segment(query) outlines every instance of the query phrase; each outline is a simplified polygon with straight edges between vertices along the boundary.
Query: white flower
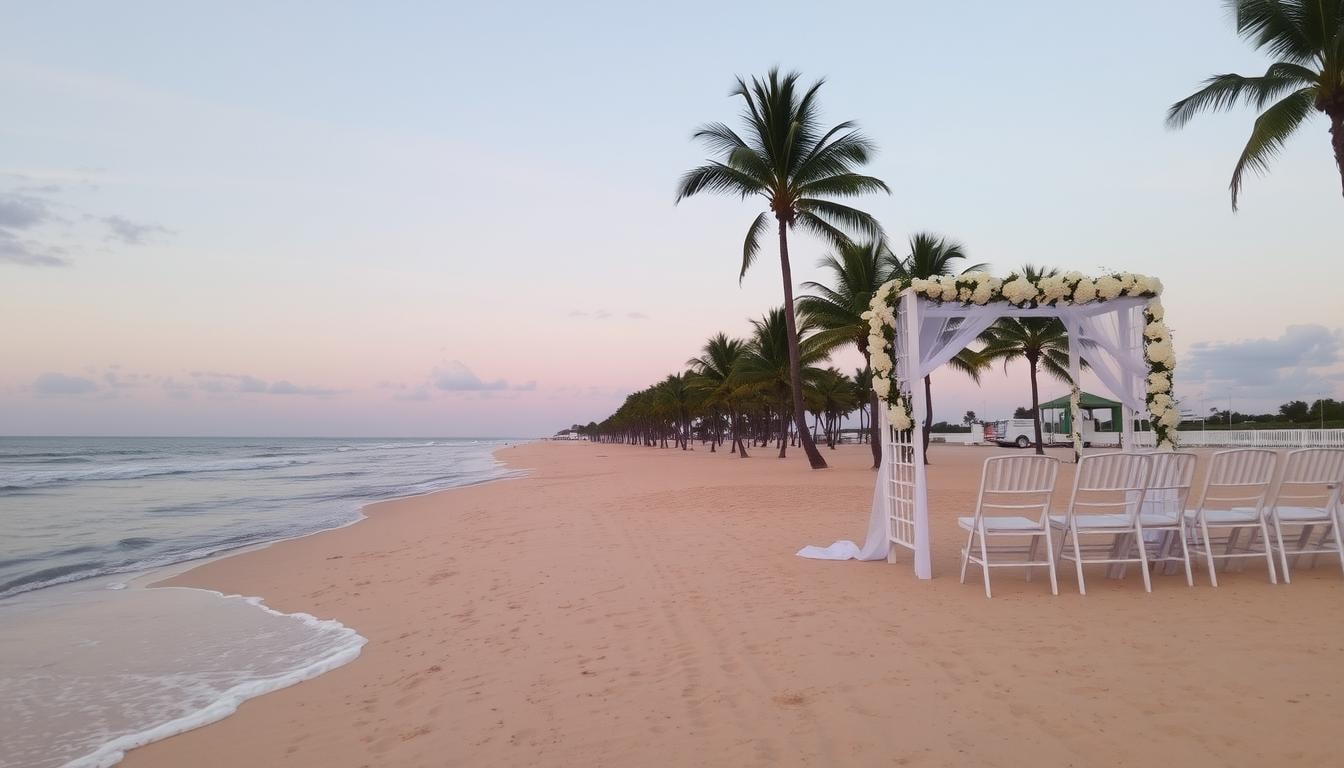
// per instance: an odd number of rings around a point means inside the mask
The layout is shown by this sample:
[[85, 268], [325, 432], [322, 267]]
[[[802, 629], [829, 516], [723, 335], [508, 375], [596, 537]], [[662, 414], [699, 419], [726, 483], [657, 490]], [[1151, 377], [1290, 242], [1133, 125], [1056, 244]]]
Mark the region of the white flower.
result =
[[890, 390], [891, 384], [890, 378], [882, 377], [874, 377], [872, 384], [874, 390], [880, 399], [885, 400]]
[[1146, 276], [1137, 276], [1137, 284], [1135, 289], [1132, 293], [1156, 296], [1161, 294], [1163, 286], [1160, 280], [1154, 277]]
[[1013, 304], [1022, 304], [1035, 299], [1037, 294], [1036, 286], [1024, 277], [1019, 276], [1011, 279], [1003, 284], [1002, 291], [1005, 298]]
[[1145, 355], [1150, 363], [1159, 364], [1163, 365], [1169, 368], [1174, 366], [1174, 352], [1170, 340], [1153, 341], [1145, 347]]
[[1073, 299], [1073, 304], [1085, 304], [1089, 303], [1095, 299], [1097, 295], [1097, 291], [1096, 284], [1091, 280], [1083, 277], [1074, 288]]
[[972, 294], [972, 289], [964, 286], [957, 289], [957, 298], [960, 302], [965, 303], [970, 301]]
[[1147, 378], [1147, 393], [1164, 393], [1171, 391], [1171, 381], [1168, 374], [1159, 372], [1149, 374]]
[[1174, 408], [1166, 411], [1160, 418], [1159, 421], [1161, 425], [1169, 429], [1173, 429], [1177, 427], [1181, 420], [1179, 412]]
[[902, 405], [899, 403], [888, 405], [888, 418], [891, 426], [900, 431], [906, 430], [912, 428], [912, 421]]
[[970, 300], [977, 305], [984, 305], [990, 300], [992, 293], [992, 288], [988, 282], [979, 282], [971, 294]]
[[885, 372], [890, 370], [892, 366], [892, 360], [883, 349], [879, 349], [873, 350], [870, 346], [870, 362], [874, 370], [880, 372]]
[[1118, 297], [1121, 293], [1123, 289], [1123, 283], [1117, 278], [1110, 276], [1105, 276], [1096, 280], [1096, 292], [1098, 297], [1104, 300], [1110, 300]]
[[1155, 297], [1151, 299], [1147, 302], [1146, 309], [1147, 313], [1155, 320], [1160, 321], [1164, 319], [1164, 308], [1161, 300]]
[[1137, 284], [1137, 277], [1131, 273], [1122, 273], [1115, 278], [1120, 282], [1122, 292], [1132, 295], [1134, 289]]
[[1149, 407], [1150, 412], [1156, 415], [1163, 414], [1173, 407], [1175, 401], [1167, 394], [1163, 393], [1159, 393], [1154, 395]]
[[1042, 295], [1042, 303], [1047, 304], [1053, 303], [1067, 295], [1069, 293], [1069, 289], [1064, 277], [1060, 276], [1053, 276], [1040, 279], [1038, 286]]
[[1159, 320], [1148, 323], [1145, 327], [1144, 332], [1144, 336], [1151, 341], [1161, 341], [1167, 339], [1169, 335], [1168, 330], [1163, 322]]

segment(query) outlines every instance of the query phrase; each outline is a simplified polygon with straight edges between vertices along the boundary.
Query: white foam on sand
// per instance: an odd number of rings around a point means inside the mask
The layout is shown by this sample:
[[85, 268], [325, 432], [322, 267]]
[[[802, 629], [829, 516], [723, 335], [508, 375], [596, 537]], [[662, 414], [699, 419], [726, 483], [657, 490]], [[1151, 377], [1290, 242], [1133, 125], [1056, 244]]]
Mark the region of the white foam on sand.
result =
[[301, 613], [285, 614], [265, 606], [261, 599], [186, 588], [111, 590], [91, 585], [39, 601], [16, 598], [0, 604], [0, 701], [0, 766], [34, 768], [112, 766], [130, 749], [222, 719], [247, 700], [317, 676], [356, 659], [367, 639], [340, 623]]

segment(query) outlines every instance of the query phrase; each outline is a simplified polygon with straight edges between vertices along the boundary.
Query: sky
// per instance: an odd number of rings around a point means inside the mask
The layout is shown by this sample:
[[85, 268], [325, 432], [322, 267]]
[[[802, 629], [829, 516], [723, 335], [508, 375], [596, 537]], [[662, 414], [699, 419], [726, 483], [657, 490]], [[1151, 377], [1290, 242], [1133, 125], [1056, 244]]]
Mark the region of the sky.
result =
[[[1322, 116], [1288, 143], [1267, 177], [1250, 177], [1235, 215], [1225, 186], [1255, 115], [1248, 109], [1198, 118], [1179, 133], [1164, 128], [1164, 110], [1214, 72], [1260, 73], [1269, 61], [1240, 41], [1218, 0], [1178, 3], [598, 3], [28, 3], [9, 6], [0, 42], [0, 361], [0, 434], [160, 435], [533, 436], [609, 415], [628, 394], [678, 369], [716, 331], [738, 335], [782, 297], [777, 253], [768, 249], [739, 285], [740, 243], [760, 204], [705, 196], [673, 205], [677, 177], [706, 156], [689, 138], [698, 123], [736, 120], [739, 105], [726, 94], [736, 75], [762, 74], [774, 64], [820, 78], [825, 121], [856, 120], [881, 150], [868, 168], [893, 190], [857, 203], [879, 219], [898, 248], [916, 230], [951, 235], [1000, 275], [1028, 261], [1091, 273], [1115, 268], [1160, 276], [1180, 364], [1176, 387], [1186, 409], [1272, 410], [1287, 399], [1344, 398], [1344, 206]], [[948, 370], [934, 374], [935, 418], [1005, 417], [1030, 398], [1025, 368], [990, 371], [979, 386]], [[792, 244], [795, 281], [816, 280], [825, 244], [800, 234]], [[852, 350], [834, 360], [845, 371], [860, 365]], [[1063, 383], [1044, 382], [1043, 400], [1065, 393]]]

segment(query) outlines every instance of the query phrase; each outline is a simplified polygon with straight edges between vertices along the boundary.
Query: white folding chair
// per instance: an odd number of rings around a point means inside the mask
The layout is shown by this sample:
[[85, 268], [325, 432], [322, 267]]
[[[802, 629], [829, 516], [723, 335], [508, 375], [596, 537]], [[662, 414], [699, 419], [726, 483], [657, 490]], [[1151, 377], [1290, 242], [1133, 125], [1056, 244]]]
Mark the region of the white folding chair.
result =
[[[1191, 537], [1190, 553], [1206, 559], [1211, 585], [1217, 586], [1215, 560], [1264, 557], [1271, 583], [1277, 583], [1264, 507], [1273, 481], [1278, 459], [1276, 452], [1264, 449], [1232, 449], [1215, 453], [1212, 458], [1198, 507], [1185, 513], [1187, 529]], [[1240, 532], [1246, 529], [1258, 532], [1265, 544], [1258, 551], [1254, 546], [1254, 534], [1244, 547], [1238, 547]], [[1216, 541], [1224, 549], [1221, 554], [1215, 553], [1211, 532], [1225, 532], [1225, 538]]]
[[[1032, 566], [1048, 566], [1053, 595], [1059, 593], [1048, 518], [1050, 504], [1058, 472], [1059, 460], [1045, 456], [1000, 456], [987, 459], [983, 464], [980, 489], [974, 516], [957, 518], [959, 526], [969, 532], [967, 542], [961, 553], [961, 583], [965, 583], [968, 563], [975, 563], [981, 567], [987, 597], [992, 597], [989, 572], [991, 567], [1025, 567], [1030, 581]], [[1016, 538], [1020, 543], [1016, 546], [989, 543], [1003, 538]], [[1024, 514], [1008, 515], [986, 515], [991, 510], [1009, 510]], [[1026, 558], [990, 561], [990, 552], [1002, 556]], [[1044, 559], [1038, 559], [1040, 538], [1045, 538]], [[1030, 537], [1029, 545], [1019, 541]], [[1035, 510], [1034, 518], [1028, 514]]]
[[[1077, 465], [1075, 482], [1066, 514], [1050, 516], [1051, 527], [1061, 531], [1060, 559], [1075, 562], [1079, 592], [1085, 596], [1084, 563], [1140, 563], [1146, 591], [1151, 592], [1151, 580], [1147, 565], [1147, 549], [1143, 542], [1142, 507], [1150, 473], [1151, 456], [1129, 453], [1103, 453], [1083, 456]], [[1081, 536], [1109, 536], [1109, 543], [1102, 545], [1090, 544], [1085, 548], [1081, 543]], [[1072, 540], [1072, 554], [1067, 551], [1066, 544]], [[1137, 549], [1135, 557], [1129, 554]]]
[[[1162, 534], [1154, 541], [1144, 541], [1153, 548], [1148, 560], [1157, 563], [1183, 563], [1188, 586], [1194, 585], [1188, 547], [1184, 512], [1187, 508], [1197, 462], [1196, 454], [1161, 451], [1148, 454], [1151, 464], [1149, 479], [1143, 497], [1140, 523], [1144, 532]], [[1180, 548], [1179, 558], [1173, 553], [1178, 543]]]
[[[1333, 554], [1340, 558], [1341, 568], [1344, 568], [1344, 545], [1337, 534], [1341, 488], [1344, 483], [1344, 449], [1330, 448], [1306, 448], [1288, 453], [1283, 474], [1275, 490], [1272, 503], [1267, 505], [1267, 517], [1274, 527], [1275, 540], [1269, 545], [1278, 552], [1284, 583], [1291, 583], [1288, 556], [1308, 555]], [[1285, 546], [1283, 532], [1284, 526], [1298, 526], [1299, 534], [1291, 549]], [[1309, 540], [1317, 526], [1322, 527], [1321, 540], [1313, 547]], [[1332, 528], [1336, 529], [1334, 537], [1329, 536]]]

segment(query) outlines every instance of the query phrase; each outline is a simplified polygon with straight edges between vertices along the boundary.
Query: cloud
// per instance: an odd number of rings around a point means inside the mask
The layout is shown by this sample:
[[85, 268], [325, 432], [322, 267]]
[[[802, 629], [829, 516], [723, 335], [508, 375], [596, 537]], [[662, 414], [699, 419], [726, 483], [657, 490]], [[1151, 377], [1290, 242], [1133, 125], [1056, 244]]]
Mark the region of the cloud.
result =
[[483, 381], [464, 364], [454, 359], [443, 366], [435, 368], [432, 375], [433, 384], [440, 390], [456, 392], [502, 390], [508, 388], [508, 382], [503, 379], [498, 379], [491, 381]]
[[283, 379], [271, 382], [246, 374], [223, 373], [208, 371], [193, 371], [190, 375], [196, 380], [198, 389], [212, 393], [232, 393], [326, 397], [339, 394], [342, 390], [327, 387], [311, 385], [297, 385]]
[[28, 266], [62, 267], [70, 264], [66, 250], [60, 247], [47, 245], [31, 240], [19, 238], [7, 230], [0, 229], [0, 263], [10, 263]]
[[113, 215], [99, 219], [109, 230], [108, 239], [115, 239], [129, 245], [143, 245], [154, 235], [162, 234], [167, 236], [173, 232], [159, 225], [138, 223], [121, 216]]
[[1229, 342], [1199, 342], [1192, 344], [1177, 373], [1186, 380], [1203, 382], [1209, 395], [1221, 394], [1221, 390], [1235, 390], [1238, 399], [1262, 399], [1270, 406], [1293, 398], [1307, 399], [1323, 391], [1333, 392], [1339, 377], [1328, 371], [1344, 361], [1344, 332], [1314, 324], [1288, 326], [1278, 338], [1249, 339]]
[[41, 224], [53, 218], [48, 205], [44, 200], [26, 195], [0, 193], [0, 228], [17, 229], [24, 229]]
[[600, 309], [593, 315], [595, 319], [606, 319], [610, 317], [611, 313], [604, 309]]
[[647, 314], [640, 312], [628, 312], [626, 315], [627, 318], [637, 320], [648, 319], [649, 316]]
[[32, 388], [39, 396], [74, 396], [92, 393], [98, 389], [98, 385], [93, 381], [87, 378], [76, 376], [72, 376], [57, 372], [47, 372], [38, 376], [33, 383]]
[[589, 316], [589, 312], [582, 310], [576, 309], [570, 311], [569, 314], [570, 317], [585, 317]]
[[424, 386], [420, 386], [408, 392], [400, 392], [394, 396], [394, 399], [401, 401], [417, 402], [431, 400], [431, 394], [428, 388]]
[[513, 385], [511, 389], [518, 391], [535, 391], [538, 383], [534, 380], [530, 380], [520, 384]]

